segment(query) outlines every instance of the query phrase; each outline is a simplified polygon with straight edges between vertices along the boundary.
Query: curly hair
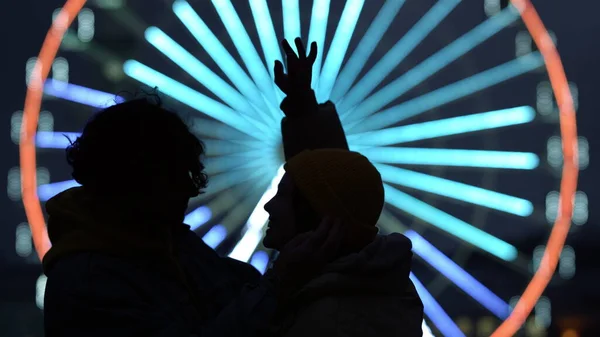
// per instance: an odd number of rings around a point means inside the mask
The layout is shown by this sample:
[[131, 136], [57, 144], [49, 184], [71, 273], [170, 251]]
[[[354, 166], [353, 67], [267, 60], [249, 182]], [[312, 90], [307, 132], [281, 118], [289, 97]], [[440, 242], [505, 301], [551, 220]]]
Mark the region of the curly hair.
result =
[[152, 180], [157, 177], [182, 177], [183, 171], [187, 173], [189, 192], [190, 197], [200, 194], [206, 186], [208, 181], [201, 158], [205, 151], [204, 144], [190, 132], [185, 122], [175, 113], [163, 108], [161, 98], [155, 93], [142, 98], [138, 98], [111, 106], [95, 114], [85, 127], [82, 133], [66, 150], [67, 161], [72, 168], [72, 176], [79, 183], [85, 187], [98, 192], [111, 194], [117, 187], [125, 187], [143, 193], [152, 187]]

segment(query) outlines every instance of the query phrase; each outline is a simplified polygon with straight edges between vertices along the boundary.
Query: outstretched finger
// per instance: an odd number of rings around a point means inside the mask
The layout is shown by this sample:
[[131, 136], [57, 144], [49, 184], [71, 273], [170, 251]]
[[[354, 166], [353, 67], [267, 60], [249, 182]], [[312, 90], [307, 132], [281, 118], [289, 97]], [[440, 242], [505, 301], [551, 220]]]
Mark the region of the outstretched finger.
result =
[[314, 64], [314, 63], [316, 59], [318, 50], [317, 48], [317, 44], [316, 42], [312, 42], [310, 46], [310, 50], [307, 59], [311, 65]]
[[287, 84], [286, 75], [284, 72], [284, 68], [282, 62], [278, 60], [275, 61], [274, 70], [274, 81], [277, 86], [285, 93], [287, 93]]
[[306, 51], [303, 43], [301, 38], [299, 37], [294, 40], [297, 50], [299, 59], [306, 59]]

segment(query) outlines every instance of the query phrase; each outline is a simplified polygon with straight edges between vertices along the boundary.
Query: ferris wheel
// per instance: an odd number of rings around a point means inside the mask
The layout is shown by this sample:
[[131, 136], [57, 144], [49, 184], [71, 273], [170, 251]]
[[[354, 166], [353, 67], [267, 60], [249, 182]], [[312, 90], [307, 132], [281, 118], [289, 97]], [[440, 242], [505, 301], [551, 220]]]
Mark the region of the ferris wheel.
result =
[[[212, 178], [205, 194], [191, 200], [186, 222], [214, 249], [265, 271], [272, 255], [261, 243], [268, 216], [262, 207], [272, 197], [283, 174], [280, 131], [282, 94], [273, 83], [273, 63], [282, 59], [279, 40], [301, 37], [320, 46], [313, 73], [313, 87], [320, 102], [335, 102], [351, 148], [367, 156], [379, 170], [385, 183], [386, 205], [378, 225], [383, 233], [401, 232], [412, 240], [417, 265], [437, 275], [424, 281], [417, 267], [411, 277], [424, 303], [427, 321], [444, 336], [465, 335], [435, 298], [447, 288], [459, 289], [464, 297], [504, 322], [495, 332], [495, 336], [513, 336], [533, 309], [556, 268], [571, 221], [586, 217], [577, 205], [588, 204], [584, 194], [576, 193], [577, 168], [586, 163], [581, 151], [586, 145], [577, 139], [574, 113], [577, 105], [577, 85], [567, 82], [555, 45], [557, 39], [544, 27], [532, 4], [526, 0], [502, 1], [498, 0], [376, 1], [354, 0], [341, 1], [251, 0], [245, 3], [222, 0], [195, 2], [183, 0], [161, 1], [163, 19], [143, 24], [122, 7], [121, 1], [90, 2], [71, 0], [55, 13], [53, 24], [39, 56], [28, 63], [28, 93], [20, 135], [22, 195], [38, 255], [42, 257], [49, 247], [41, 204], [63, 190], [78, 184], [72, 180], [54, 180], [44, 161], [62, 157], [62, 151], [78, 134], [76, 129], [55, 129], [54, 116], [40, 109], [41, 104], [89, 106], [89, 113], [118, 102], [123, 98], [70, 78], [69, 71], [104, 77], [116, 87], [130, 81], [154, 88], [193, 113], [191, 129], [207, 144], [207, 172]], [[512, 302], [470, 274], [466, 263], [474, 256], [486, 258], [490, 263], [508, 267], [529, 284], [522, 296]], [[114, 11], [114, 18], [129, 27], [140, 47], [126, 57], [95, 39], [95, 8], [99, 6]], [[526, 227], [545, 228], [548, 243], [536, 252], [521, 251], [514, 242]], [[83, 120], [66, 112], [62, 119]]]

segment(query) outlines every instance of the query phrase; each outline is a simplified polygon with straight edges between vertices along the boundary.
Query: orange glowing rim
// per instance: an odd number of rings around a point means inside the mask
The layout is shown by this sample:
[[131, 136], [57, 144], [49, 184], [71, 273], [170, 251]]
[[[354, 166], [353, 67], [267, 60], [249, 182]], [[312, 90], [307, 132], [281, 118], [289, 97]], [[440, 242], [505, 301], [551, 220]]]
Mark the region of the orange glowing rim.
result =
[[[571, 224], [573, 205], [573, 198], [576, 191], [578, 173], [577, 154], [577, 137], [575, 111], [567, 80], [560, 57], [552, 40], [530, 0], [511, 0], [512, 4], [518, 9], [525, 24], [543, 57], [560, 113], [560, 128], [563, 145], [563, 156], [564, 160], [560, 190], [559, 214], [551, 232], [540, 266], [522, 295], [512, 313], [494, 333], [492, 337], [513, 336], [523, 324], [548, 284], [554, 272]], [[50, 247], [45, 221], [37, 191], [35, 138], [43, 92], [43, 86], [66, 30], [85, 4], [87, 0], [67, 0], [64, 6], [49, 30], [43, 44], [27, 90], [21, 131], [20, 154], [22, 197], [28, 221], [30, 225], [36, 250], [41, 261]]]

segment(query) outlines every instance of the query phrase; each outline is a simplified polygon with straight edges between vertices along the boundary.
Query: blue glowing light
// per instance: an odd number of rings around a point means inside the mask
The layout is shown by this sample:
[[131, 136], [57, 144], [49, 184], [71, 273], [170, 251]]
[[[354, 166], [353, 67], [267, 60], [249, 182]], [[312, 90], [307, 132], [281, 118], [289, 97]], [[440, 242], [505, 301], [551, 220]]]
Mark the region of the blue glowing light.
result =
[[412, 241], [413, 251], [469, 295], [501, 319], [506, 319], [509, 313], [509, 305], [492, 292], [444, 254], [413, 230], [409, 230], [403, 233]]
[[475, 227], [432, 206], [394, 188], [386, 184], [384, 186], [386, 202], [402, 211], [421, 219], [438, 228], [464, 241], [505, 261], [514, 261], [517, 257], [518, 253], [516, 248], [508, 243], [497, 238], [480, 229]]
[[160, 91], [206, 115], [214, 118], [258, 139], [261, 139], [262, 134], [257, 135], [255, 131], [256, 127], [245, 120], [235, 111], [228, 107], [198, 92], [135, 60], [129, 60], [124, 63], [123, 70], [129, 76], [151, 87], [158, 87]]
[[253, 255], [250, 261], [250, 264], [256, 268], [261, 274], [264, 274], [269, 264], [269, 259], [270, 261], [269, 255], [264, 251], [258, 251], [253, 254]]
[[456, 117], [420, 123], [349, 135], [347, 138], [349, 143], [354, 145], [369, 146], [382, 146], [402, 143], [466, 133], [521, 124], [528, 123], [534, 120], [536, 113], [532, 107], [528, 106], [523, 106], [512, 108], [492, 111]]
[[[330, 99], [338, 105], [341, 98], [347, 91], [353, 83], [363, 68], [365, 64], [381, 40], [383, 35], [389, 27], [405, 2], [404, 0], [399, 0], [395, 1], [386, 1], [365, 33], [336, 80]], [[342, 111], [338, 106], [338, 111]]]
[[[252, 80], [235, 60], [215, 35], [198, 15], [187, 1], [181, 0], [176, 0], [173, 4], [173, 10], [176, 15], [206, 51], [217, 65], [243, 95], [256, 106], [259, 111], [271, 111], [272, 108], [270, 103], [265, 102], [263, 95]], [[279, 123], [279, 119], [271, 118], [270, 123]], [[262, 113], [260, 115], [266, 118], [271, 115]]]
[[44, 94], [97, 108], [104, 108], [123, 102], [123, 98], [117, 95], [108, 93], [93, 89], [77, 85], [64, 82], [49, 78], [46, 81], [44, 87]]
[[498, 14], [488, 19], [472, 30], [454, 41], [450, 44], [408, 71], [399, 78], [393, 81], [361, 103], [352, 113], [348, 118], [348, 122], [363, 118], [377, 111], [393, 101], [400, 96], [416, 86], [477, 46], [519, 18], [519, 13], [511, 6]]
[[542, 57], [539, 51], [529, 54], [484, 71], [403, 103], [377, 113], [364, 119], [347, 126], [346, 131], [352, 133], [356, 133], [383, 128], [456, 100], [528, 72], [543, 66], [544, 62]]
[[300, 13], [299, 0], [282, 0], [283, 24], [284, 33], [284, 37], [290, 44], [294, 50], [298, 55], [298, 50], [293, 42], [296, 38], [301, 37], [301, 30]]
[[40, 200], [44, 202], [47, 201], [56, 195], [68, 189], [75, 187], [80, 186], [75, 180], [69, 180], [47, 184], [42, 185], [38, 186], [37, 192]]
[[220, 77], [216, 74], [180, 45], [157, 27], [149, 27], [145, 32], [145, 37], [147, 41], [173, 61], [200, 83], [213, 93], [220, 99], [234, 109], [238, 111], [241, 115], [267, 135], [274, 136], [274, 129], [256, 121], [261, 119], [258, 112], [251, 106], [247, 99]]
[[322, 68], [318, 86], [317, 97], [320, 103], [328, 100], [341, 66], [351, 38], [355, 29], [357, 21], [362, 10], [365, 0], [347, 0], [346, 4], [341, 16], [339, 23], [328, 51], [328, 53]]
[[457, 325], [453, 321], [435, 299], [427, 290], [423, 284], [419, 281], [415, 275], [411, 271], [410, 277], [423, 303], [425, 315], [427, 316], [444, 336], [461, 337], [465, 336]]
[[[346, 94], [352, 83], [362, 68], [358, 69], [349, 68], [352, 63], [348, 62], [349, 75], [342, 73], [334, 91], [333, 98], [334, 102], [338, 103], [338, 110], [344, 119], [354, 106], [364, 100], [383, 80], [387, 75], [401, 63], [404, 59], [460, 2], [460, 0], [443, 0], [437, 2], [385, 55], [374, 65], [352, 89]], [[394, 3], [398, 1], [390, 1], [385, 4]], [[379, 42], [379, 39], [373, 42]]]
[[362, 150], [362, 154], [366, 156], [372, 161], [380, 163], [420, 165], [456, 166], [465, 167], [491, 168], [532, 170], [539, 166], [539, 158], [535, 153], [519, 152], [470, 150], [456, 149], [418, 148], [411, 148], [401, 147], [395, 148], [379, 147]]
[[309, 43], [316, 42], [318, 49], [318, 51], [312, 71], [312, 81], [311, 86], [317, 93], [324, 50], [328, 19], [330, 8], [330, 0], [314, 0], [312, 10], [308, 41]]
[[210, 209], [206, 206], [202, 206], [197, 208], [191, 212], [186, 215], [184, 219], [184, 223], [190, 226], [191, 230], [195, 230], [199, 228], [207, 222], [212, 217], [212, 213]]
[[262, 46], [264, 58], [265, 58], [268, 69], [272, 78], [274, 78], [274, 67], [275, 61], [283, 61], [282, 56], [275, 30], [268, 6], [267, 1], [265, 0], [251, 0], [249, 2], [260, 41]]
[[216, 249], [222, 242], [226, 237], [227, 236], [227, 232], [225, 228], [221, 225], [217, 225], [213, 227], [203, 236], [202, 240], [207, 244], [207, 245], [213, 249]]
[[80, 135], [80, 133], [68, 132], [56, 132], [40, 131], [36, 133], [36, 139], [35, 143], [37, 148], [58, 149], [64, 149], [77, 139]]
[[397, 167], [381, 164], [374, 164], [381, 174], [384, 181], [452, 198], [466, 202], [475, 204], [524, 217], [532, 214], [533, 210], [533, 204], [527, 200], [496, 192], [446, 179], [426, 174], [403, 169]]
[[[275, 90], [272, 79], [262, 63], [262, 61], [241, 21], [230, 0], [213, 0], [212, 2], [218, 13], [237, 50], [250, 74], [253, 79], [272, 106], [277, 106], [279, 102]], [[280, 111], [275, 117], [281, 117]]]

